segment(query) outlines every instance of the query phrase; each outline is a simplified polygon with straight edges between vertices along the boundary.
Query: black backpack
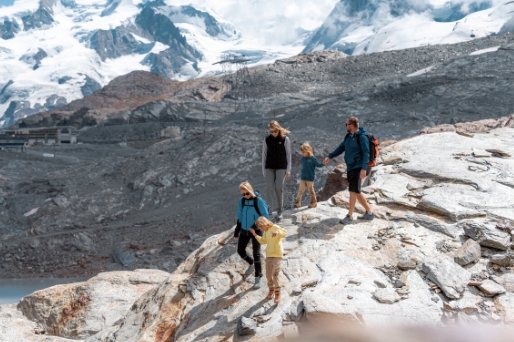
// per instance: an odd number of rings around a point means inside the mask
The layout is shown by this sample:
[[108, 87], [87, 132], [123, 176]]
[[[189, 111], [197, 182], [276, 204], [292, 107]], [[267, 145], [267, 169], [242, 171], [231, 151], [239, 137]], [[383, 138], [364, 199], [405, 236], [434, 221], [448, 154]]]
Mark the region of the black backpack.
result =
[[[253, 198], [253, 204], [254, 208], [259, 216], [261, 216], [261, 213], [258, 207], [258, 196], [259, 198], [258, 194], [257, 196]], [[244, 207], [244, 205], [245, 197], [241, 198], [241, 206]]]

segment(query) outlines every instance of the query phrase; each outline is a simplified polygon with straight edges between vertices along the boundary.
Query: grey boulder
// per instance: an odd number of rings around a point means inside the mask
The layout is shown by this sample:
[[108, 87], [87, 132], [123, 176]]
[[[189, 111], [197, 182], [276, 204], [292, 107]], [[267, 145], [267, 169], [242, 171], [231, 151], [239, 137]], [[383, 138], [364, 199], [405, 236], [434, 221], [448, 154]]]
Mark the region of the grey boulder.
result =
[[454, 258], [455, 262], [462, 266], [469, 264], [476, 261], [480, 258], [481, 254], [481, 248], [479, 244], [472, 239], [468, 239], [456, 252]]
[[461, 267], [448, 257], [443, 256], [430, 260], [424, 260], [423, 269], [427, 274], [427, 278], [431, 280], [439, 286], [446, 296], [452, 299], [459, 299], [466, 288], [471, 276], [469, 272]]

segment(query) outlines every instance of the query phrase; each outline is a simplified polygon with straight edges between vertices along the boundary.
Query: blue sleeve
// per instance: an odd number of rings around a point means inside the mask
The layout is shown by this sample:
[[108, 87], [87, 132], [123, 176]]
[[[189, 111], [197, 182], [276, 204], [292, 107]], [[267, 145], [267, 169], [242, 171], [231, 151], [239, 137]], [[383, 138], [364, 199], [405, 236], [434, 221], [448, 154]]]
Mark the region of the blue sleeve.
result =
[[345, 150], [345, 146], [346, 136], [345, 138], [341, 144], [331, 153], [328, 156], [329, 159], [333, 159], [333, 158], [338, 156], [342, 154]]
[[265, 202], [262, 198], [259, 197], [257, 205], [258, 205], [259, 210], [261, 214], [261, 216], [263, 216], [267, 218], [269, 218], [269, 215], [267, 206]]
[[312, 159], [314, 163], [315, 167], [324, 167], [324, 165], [320, 162], [319, 161], [316, 157], [313, 156]]
[[242, 211], [241, 200], [238, 200], [237, 217], [237, 221], [242, 222]]
[[369, 140], [367, 136], [365, 135], [361, 135], [359, 136], [360, 142], [360, 146], [363, 157], [361, 169], [366, 170], [368, 166], [370, 159]]

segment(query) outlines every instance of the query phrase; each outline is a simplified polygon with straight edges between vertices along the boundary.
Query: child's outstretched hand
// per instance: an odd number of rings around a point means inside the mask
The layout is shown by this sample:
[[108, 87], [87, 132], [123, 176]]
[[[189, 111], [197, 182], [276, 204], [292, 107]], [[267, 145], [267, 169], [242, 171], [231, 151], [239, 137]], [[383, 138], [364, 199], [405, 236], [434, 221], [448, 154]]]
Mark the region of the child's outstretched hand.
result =
[[255, 235], [255, 230], [252, 228], [250, 228], [250, 233], [253, 235]]
[[275, 233], [272, 233], [271, 237], [273, 238], [277, 235], [276, 231]]

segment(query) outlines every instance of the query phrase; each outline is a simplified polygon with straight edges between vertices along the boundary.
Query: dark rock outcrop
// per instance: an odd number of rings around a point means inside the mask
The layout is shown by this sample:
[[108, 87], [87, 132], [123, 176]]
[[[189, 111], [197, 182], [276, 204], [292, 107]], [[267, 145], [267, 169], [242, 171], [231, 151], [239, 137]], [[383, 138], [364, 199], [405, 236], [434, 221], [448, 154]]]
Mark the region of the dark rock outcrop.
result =
[[45, 103], [45, 107], [51, 110], [52, 109], [57, 108], [63, 106], [67, 104], [67, 102], [66, 98], [63, 97], [55, 94], [53, 94], [46, 99]]
[[208, 13], [198, 10], [192, 6], [187, 6], [174, 7], [168, 14], [172, 22], [176, 22], [180, 20], [180, 18], [184, 16], [192, 18], [197, 18], [202, 19], [205, 25], [205, 30], [210, 36], [214, 37], [218, 36], [223, 33], [223, 29], [220, 25], [218, 21]]
[[57, 80], [58, 82], [58, 84], [63, 84], [72, 79], [72, 77], [68, 76], [64, 76], [62, 77]]
[[85, 75], [85, 82], [81, 87], [81, 91], [84, 96], [88, 96], [93, 94], [96, 90], [101, 89], [101, 85], [98, 82], [87, 75]]
[[90, 39], [91, 48], [95, 50], [104, 62], [108, 58], [116, 58], [121, 56], [138, 52], [147, 44], [143, 44], [137, 41], [129, 31], [125, 28], [120, 26], [115, 29], [109, 30], [99, 30], [94, 33], [93, 34]]
[[157, 72], [166, 78], [171, 78], [177, 71], [180, 66], [185, 65], [187, 61], [194, 62], [201, 57], [201, 54], [188, 44], [185, 37], [181, 34], [179, 30], [167, 16], [158, 12], [156, 8], [164, 4], [157, 1], [147, 3], [135, 20], [136, 27], [136, 31], [143, 36], [162, 43], [170, 48], [158, 54], [153, 54], [147, 58], [145, 62], [152, 64], [152, 72]]
[[499, 34], [511, 33], [514, 32], [514, 15], [511, 19], [504, 24], [498, 33]]
[[[157, 73], [161, 75], [166, 78], [170, 78], [174, 75], [179, 73], [181, 68], [185, 63], [184, 58], [173, 49], [171, 48], [160, 52], [157, 54], [151, 53], [147, 56], [143, 62], [143, 64], [147, 64], [151, 65], [151, 72]], [[195, 65], [194, 69], [198, 71], [198, 69]]]
[[327, 200], [335, 194], [340, 191], [345, 191], [348, 187], [348, 183], [346, 171], [346, 164], [341, 164], [336, 167], [328, 174], [324, 187], [318, 192], [317, 197], [319, 201], [323, 201]]
[[30, 15], [22, 17], [22, 19], [24, 26], [24, 30], [27, 31], [31, 29], [35, 29], [43, 27], [43, 26], [52, 24], [54, 22], [53, 15], [53, 11], [49, 8], [39, 7], [35, 12]]
[[6, 92], [7, 88], [14, 83], [12, 80], [9, 80], [2, 88], [0, 91], [0, 103], [5, 103], [10, 97]]
[[34, 70], [38, 69], [40, 65], [42, 60], [48, 56], [48, 54], [43, 49], [39, 48], [37, 52], [33, 54], [26, 54], [19, 59], [26, 63], [32, 65]]
[[0, 37], [5, 40], [12, 39], [19, 30], [20, 28], [17, 22], [15, 21], [11, 21], [6, 19], [3, 23], [0, 23]]
[[109, 0], [107, 3], [106, 8], [102, 11], [101, 16], [103, 17], [108, 16], [114, 12], [121, 2], [121, 0]]
[[7, 126], [12, 124], [16, 121], [15, 117], [15, 113], [21, 116], [30, 116], [36, 113], [40, 112], [46, 108], [37, 102], [32, 108], [30, 101], [11, 101], [9, 106], [4, 115], [6, 121], [5, 125]]

